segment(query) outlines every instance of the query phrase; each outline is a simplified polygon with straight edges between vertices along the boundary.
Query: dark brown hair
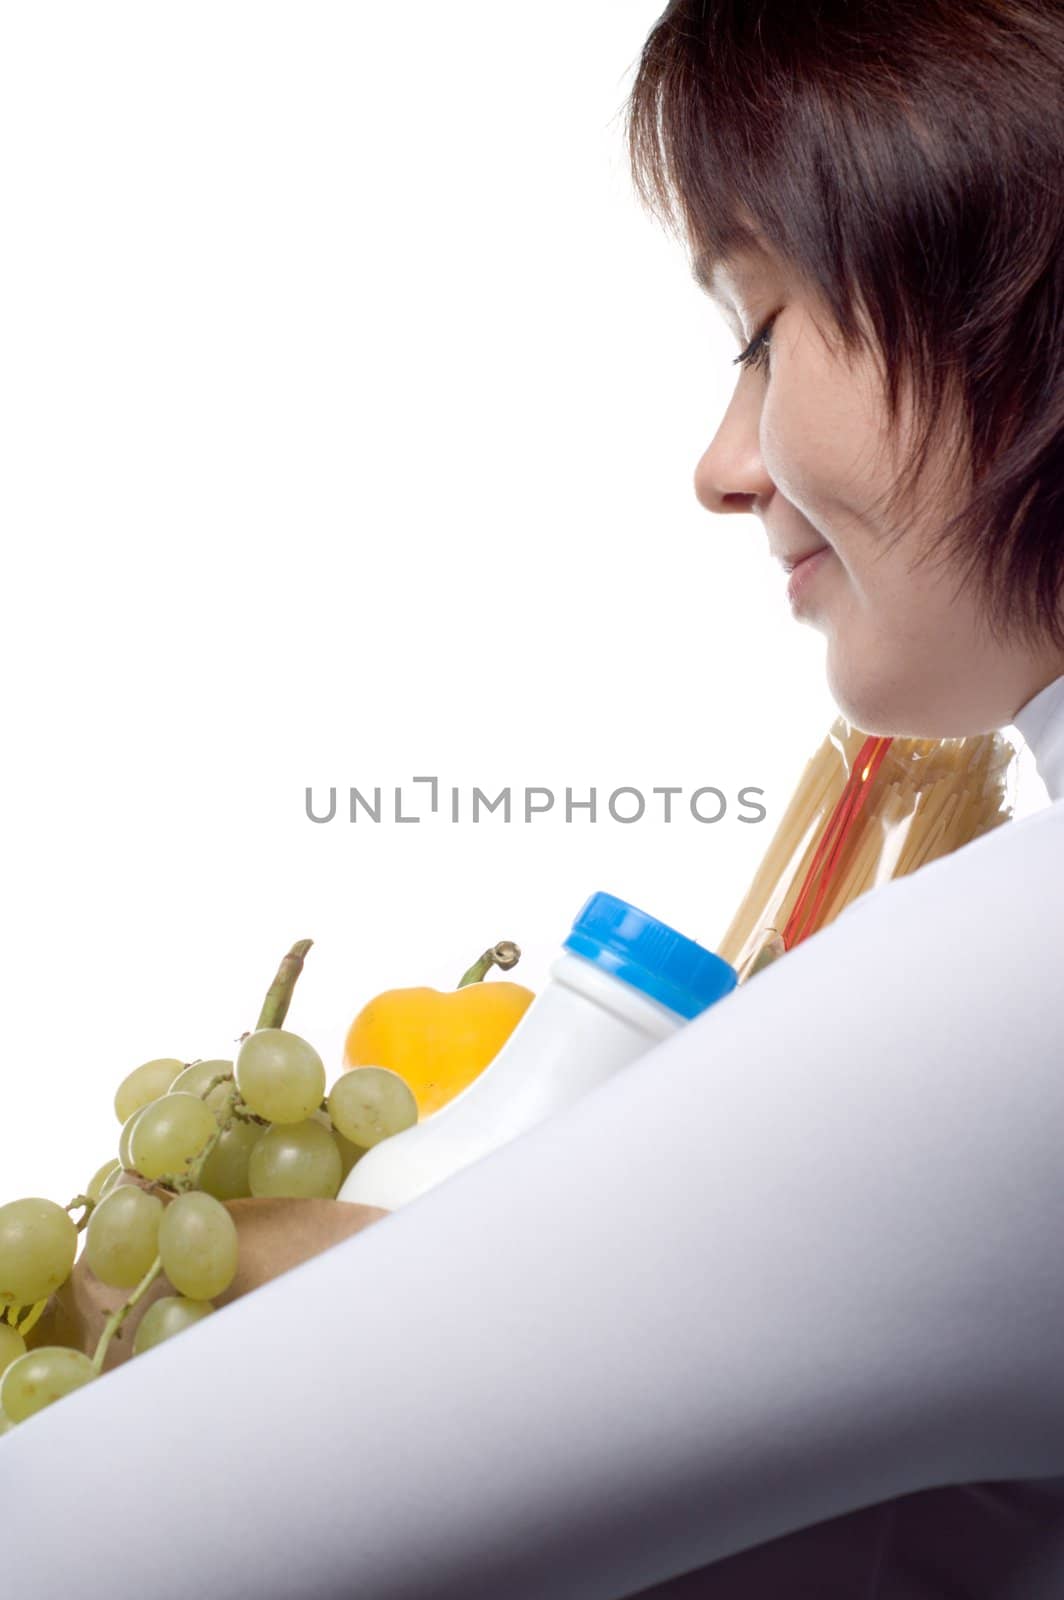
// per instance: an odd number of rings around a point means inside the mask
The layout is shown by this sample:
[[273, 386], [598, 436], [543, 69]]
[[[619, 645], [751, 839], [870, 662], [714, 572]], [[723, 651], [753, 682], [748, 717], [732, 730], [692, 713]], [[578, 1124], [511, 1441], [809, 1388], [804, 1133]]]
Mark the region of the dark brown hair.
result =
[[848, 353], [870, 344], [881, 361], [891, 421], [897, 420], [901, 391], [909, 389], [919, 423], [912, 460], [896, 486], [898, 499], [915, 486], [944, 415], [961, 424], [970, 497], [945, 524], [932, 553], [974, 586], [990, 629], [1000, 638], [1026, 634], [1064, 650], [1064, 6], [1059, 0], [672, 0], [647, 37], [626, 109], [629, 150], [635, 186], [648, 208], [710, 261], [762, 238], [813, 286]]

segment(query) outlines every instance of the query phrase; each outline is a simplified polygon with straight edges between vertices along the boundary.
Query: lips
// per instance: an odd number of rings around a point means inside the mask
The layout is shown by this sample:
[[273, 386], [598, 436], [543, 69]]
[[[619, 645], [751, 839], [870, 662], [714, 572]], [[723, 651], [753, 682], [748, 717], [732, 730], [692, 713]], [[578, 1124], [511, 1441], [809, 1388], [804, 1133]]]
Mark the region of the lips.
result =
[[804, 561], [821, 551], [830, 548], [825, 542], [793, 554], [778, 552], [778, 557], [786, 573], [790, 573]]

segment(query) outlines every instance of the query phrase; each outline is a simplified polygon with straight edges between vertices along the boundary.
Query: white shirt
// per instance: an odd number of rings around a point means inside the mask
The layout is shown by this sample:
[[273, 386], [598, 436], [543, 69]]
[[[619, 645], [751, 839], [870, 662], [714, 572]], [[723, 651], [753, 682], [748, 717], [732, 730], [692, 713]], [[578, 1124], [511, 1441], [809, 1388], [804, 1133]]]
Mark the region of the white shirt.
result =
[[611, 1600], [636, 1594], [779, 1600], [1060, 1600], [1064, 1573], [1064, 676], [1029, 702], [1015, 720], [1049, 789], [1050, 804], [853, 903], [836, 921], [582, 1100], [368, 1229], [48, 1409], [0, 1440], [0, 1505], [5, 1593], [49, 1600], [104, 1593], [111, 1600], [184, 1600], [195, 1591], [222, 1600]]
[[1015, 716], [1013, 726], [1018, 730], [1035, 757], [1036, 767], [1052, 801], [1064, 799], [1064, 674], [1033, 697]]

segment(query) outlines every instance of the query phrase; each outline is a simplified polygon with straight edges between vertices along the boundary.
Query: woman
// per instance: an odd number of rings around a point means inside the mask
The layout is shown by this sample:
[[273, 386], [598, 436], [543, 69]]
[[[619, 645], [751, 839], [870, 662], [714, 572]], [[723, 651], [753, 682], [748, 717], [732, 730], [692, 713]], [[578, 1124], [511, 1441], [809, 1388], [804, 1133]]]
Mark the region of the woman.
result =
[[803, 575], [799, 612], [827, 634], [829, 686], [841, 711], [867, 733], [951, 737], [998, 727], [1064, 668], [1064, 383], [1064, 173], [1064, 16], [1059, 5], [941, 0], [886, 5], [682, 2], [671, 5], [648, 40], [632, 97], [629, 140], [639, 192], [686, 233], [698, 278], [713, 295], [740, 343], [743, 373], [721, 428], [698, 466], [695, 490], [708, 510], [754, 512], [763, 520], [771, 553], [787, 566], [821, 547], [826, 555]]
[[890, 5], [679, 0], [652, 30], [632, 95], [632, 156], [644, 195], [672, 193], [705, 283], [745, 348], [733, 402], [695, 474], [698, 497], [712, 511], [754, 511], [784, 564], [823, 550], [795, 587], [795, 611], [826, 634], [831, 688], [840, 708], [867, 732], [956, 737], [1014, 721], [1033, 749], [1051, 804], [854, 903], [837, 921], [573, 1107], [378, 1224], [35, 1418], [0, 1447], [6, 1588], [46, 1600], [89, 1592], [177, 1600], [194, 1584], [217, 1600], [366, 1595], [376, 1600], [609, 1600], [628, 1595], [897, 1600], [1048, 1600], [1064, 1592], [1064, 1090], [1059, 993], [1064, 922], [1064, 500], [1061, 493], [1064, 11], [1038, 0], [890, 0]]

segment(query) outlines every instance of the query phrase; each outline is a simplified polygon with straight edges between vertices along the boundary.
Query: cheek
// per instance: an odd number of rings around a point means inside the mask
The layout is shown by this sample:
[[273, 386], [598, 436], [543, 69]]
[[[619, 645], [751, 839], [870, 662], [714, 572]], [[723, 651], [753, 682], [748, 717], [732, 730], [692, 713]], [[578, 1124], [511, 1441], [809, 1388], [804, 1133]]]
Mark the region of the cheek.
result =
[[768, 382], [761, 415], [761, 455], [767, 472], [782, 495], [830, 538], [870, 513], [890, 474], [885, 458], [880, 411], [866, 371], [850, 369], [830, 354], [817, 335], [806, 332], [784, 344]]

